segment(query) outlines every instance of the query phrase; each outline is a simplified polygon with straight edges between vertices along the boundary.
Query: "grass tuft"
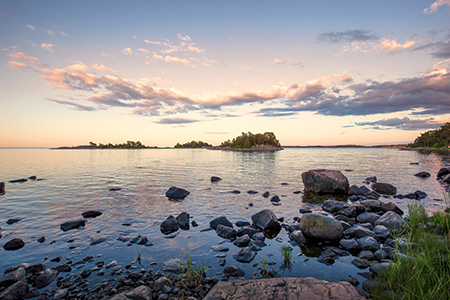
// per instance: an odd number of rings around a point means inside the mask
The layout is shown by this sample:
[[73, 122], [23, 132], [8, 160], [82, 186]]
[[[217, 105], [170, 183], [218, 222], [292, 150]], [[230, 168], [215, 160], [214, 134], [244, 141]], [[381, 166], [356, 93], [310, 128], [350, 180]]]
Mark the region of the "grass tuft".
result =
[[191, 257], [187, 256], [186, 263], [184, 264], [180, 264], [180, 270], [179, 281], [181, 286], [187, 290], [194, 289], [201, 283], [201, 279], [205, 276], [206, 265], [195, 266]]

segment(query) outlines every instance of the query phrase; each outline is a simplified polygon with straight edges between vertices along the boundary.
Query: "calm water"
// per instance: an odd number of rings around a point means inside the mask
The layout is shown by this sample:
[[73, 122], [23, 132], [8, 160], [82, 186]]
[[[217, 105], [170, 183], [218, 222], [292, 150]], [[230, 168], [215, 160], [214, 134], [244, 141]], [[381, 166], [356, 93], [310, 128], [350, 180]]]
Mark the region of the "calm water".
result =
[[[222, 271], [210, 247], [222, 243], [229, 247], [227, 266], [232, 264], [245, 268], [247, 277], [253, 276], [255, 269], [252, 263], [246, 264], [235, 261], [231, 256], [239, 248], [217, 236], [214, 231], [200, 232], [209, 227], [209, 220], [224, 214], [233, 223], [239, 220], [250, 221], [251, 215], [264, 209], [272, 209], [278, 217], [285, 217], [287, 224], [291, 224], [299, 209], [312, 206], [302, 202], [302, 195], [292, 193], [303, 189], [301, 174], [310, 169], [324, 168], [341, 170], [348, 178], [350, 183], [360, 185], [367, 176], [378, 176], [378, 181], [392, 183], [404, 194], [421, 190], [429, 195], [423, 201], [431, 212], [441, 208], [445, 203], [434, 199], [444, 199], [444, 190], [435, 179], [437, 171], [448, 164], [446, 157], [392, 149], [332, 149], [310, 148], [306, 149], [288, 149], [275, 153], [250, 153], [179, 149], [107, 150], [0, 149], [0, 181], [6, 182], [6, 194], [0, 196], [0, 225], [3, 236], [0, 240], [1, 248], [9, 240], [15, 237], [23, 238], [27, 246], [17, 251], [0, 250], [0, 272], [5, 268], [22, 262], [39, 263], [59, 256], [77, 261], [88, 255], [103, 255], [98, 260], [109, 262], [115, 259], [122, 266], [133, 262], [138, 254], [142, 256], [144, 268], [156, 261], [155, 269], [161, 268], [161, 262], [174, 257], [185, 259], [188, 254], [193, 260], [210, 266], [207, 275], [213, 276]], [[314, 257], [307, 257], [297, 245], [293, 253], [294, 268], [282, 275], [304, 277], [311, 276], [322, 279], [338, 281], [351, 275], [363, 281], [356, 273], [362, 271], [350, 265], [351, 257], [339, 258], [331, 267], [318, 263]], [[172, 214], [176, 216], [183, 211], [187, 211], [200, 226], [180, 233], [174, 239], [166, 239], [159, 229], [159, 224]], [[282, 261], [279, 248], [290, 241], [283, 229], [275, 240], [266, 240], [267, 247], [259, 252], [254, 262], [265, 258], [278, 263], [273, 266], [278, 272]], [[85, 228], [62, 232], [58, 226], [65, 221], [79, 218], [85, 210], [100, 210], [104, 215], [88, 220]], [[149, 247], [124, 243], [116, 240], [121, 233], [132, 237], [142, 233], [155, 245]], [[183, 201], [177, 202], [167, 200], [165, 193], [172, 186], [182, 187], [192, 193]], [[272, 206], [270, 200], [260, 196], [265, 191], [281, 196], [281, 206]], [[21, 183], [7, 183], [11, 179], [27, 178], [33, 175], [46, 180]], [[108, 237], [104, 243], [89, 246], [90, 238], [99, 235]], [[412, 175], [420, 171], [429, 171], [432, 178], [422, 179]], [[389, 199], [405, 210], [408, 200]], [[10, 225], [5, 224], [9, 218], [22, 218], [20, 222]], [[210, 176], [220, 176], [223, 180], [218, 183], [210, 183]], [[44, 235], [47, 241], [41, 245], [35, 240]], [[260, 194], [248, 195], [247, 190], [256, 190]], [[93, 275], [88, 279], [94, 282], [102, 280]], [[230, 194], [231, 190], [241, 190], [241, 194]], [[47, 261], [47, 267], [58, 265]], [[122, 188], [112, 193], [109, 188]], [[420, 165], [410, 165], [416, 161]], [[132, 226], [122, 226], [128, 222]], [[92, 262], [85, 267], [93, 267]], [[248, 208], [250, 202], [255, 205]]]

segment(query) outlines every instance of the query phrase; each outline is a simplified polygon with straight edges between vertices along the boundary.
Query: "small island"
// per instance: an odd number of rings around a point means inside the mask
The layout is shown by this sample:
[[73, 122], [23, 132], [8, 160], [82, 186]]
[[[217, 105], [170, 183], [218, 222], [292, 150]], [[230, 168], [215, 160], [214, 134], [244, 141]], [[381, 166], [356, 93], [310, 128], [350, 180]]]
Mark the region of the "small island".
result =
[[212, 147], [212, 145], [208, 143], [201, 141], [194, 141], [193, 139], [193, 141], [182, 144], [178, 143], [173, 147], [176, 148], [201, 148]]
[[250, 132], [246, 133], [242, 132], [242, 134], [230, 140], [222, 142], [220, 146], [210, 147], [206, 148], [209, 150], [239, 151], [257, 152], [270, 151], [270, 152], [283, 150], [283, 148], [273, 132], [269, 132], [253, 134]]
[[110, 144], [112, 143], [104, 144], [100, 143], [98, 144], [91, 142], [90, 141], [88, 145], [82, 145], [69, 147], [65, 146], [56, 148], [52, 148], [57, 150], [66, 149], [148, 149], [153, 148], [151, 149], [159, 148], [156, 146], [149, 146], [143, 145], [140, 141], [134, 142], [136, 141], [127, 141], [126, 143], [118, 144]]

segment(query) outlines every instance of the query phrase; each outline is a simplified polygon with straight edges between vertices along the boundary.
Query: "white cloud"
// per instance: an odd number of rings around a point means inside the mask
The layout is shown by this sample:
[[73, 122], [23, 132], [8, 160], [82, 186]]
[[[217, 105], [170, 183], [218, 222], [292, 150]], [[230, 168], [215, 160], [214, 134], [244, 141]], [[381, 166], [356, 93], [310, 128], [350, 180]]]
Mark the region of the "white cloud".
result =
[[51, 52], [54, 53], [53, 47], [55, 47], [55, 45], [47, 43], [42, 43], [41, 45], [41, 49], [42, 48]]
[[450, 6], [450, 0], [438, 0], [431, 4], [429, 8], [424, 9], [424, 13], [429, 14], [431, 14], [435, 12], [439, 9], [440, 6], [444, 6], [445, 5]]
[[133, 50], [130, 48], [126, 48], [121, 51], [126, 55], [128, 55], [132, 56], [133, 54]]
[[69, 37], [70, 35], [62, 31], [59, 31], [60, 34], [65, 37]]

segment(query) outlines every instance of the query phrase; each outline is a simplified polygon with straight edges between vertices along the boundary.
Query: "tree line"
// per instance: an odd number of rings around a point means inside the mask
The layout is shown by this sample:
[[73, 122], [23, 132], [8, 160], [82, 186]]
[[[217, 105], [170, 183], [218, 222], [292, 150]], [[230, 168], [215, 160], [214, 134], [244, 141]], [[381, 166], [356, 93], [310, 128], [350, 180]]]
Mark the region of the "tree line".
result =
[[439, 148], [448, 147], [450, 143], [450, 123], [446, 122], [440, 129], [432, 130], [423, 133], [418, 137], [415, 140], [410, 146], [414, 148], [418, 147], [435, 148]]
[[193, 141], [182, 144], [178, 143], [173, 147], [176, 148], [199, 148], [208, 147], [212, 147], [212, 145], [208, 143], [201, 141], [194, 141], [193, 139]]
[[135, 142], [136, 141], [127, 141], [127, 142], [120, 144], [110, 144], [112, 143], [104, 144], [100, 143], [98, 144], [91, 142], [89, 142], [89, 146], [92, 148], [105, 149], [135, 149], [154, 148], [158, 148], [155, 146], [153, 147], [147, 146], [143, 144], [139, 141]]
[[281, 147], [280, 143], [275, 136], [274, 132], [266, 132], [262, 134], [261, 133], [253, 134], [250, 132], [246, 133], [242, 132], [241, 135], [236, 137], [231, 140], [228, 140], [221, 143], [220, 147], [243, 148], [251, 148], [254, 146], [263, 145], [268, 146]]

